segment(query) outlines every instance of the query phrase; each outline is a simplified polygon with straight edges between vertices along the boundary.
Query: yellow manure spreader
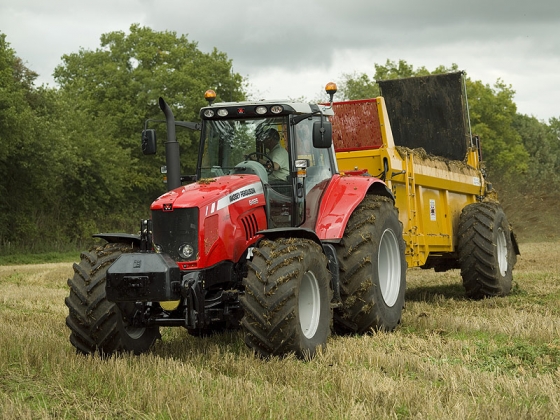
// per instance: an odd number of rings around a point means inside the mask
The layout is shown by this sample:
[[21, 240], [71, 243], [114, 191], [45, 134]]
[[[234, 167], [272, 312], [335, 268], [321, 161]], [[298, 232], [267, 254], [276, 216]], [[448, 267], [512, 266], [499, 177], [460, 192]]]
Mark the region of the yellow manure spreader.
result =
[[369, 175], [383, 179], [394, 194], [406, 246], [405, 255], [408, 267], [433, 268], [437, 271], [460, 268], [467, 296], [474, 298], [507, 295], [511, 290], [512, 272], [519, 250], [514, 234], [481, 165], [481, 152], [479, 138], [471, 135], [463, 72], [384, 81], [378, 82], [383, 96], [371, 99], [333, 103], [333, 140], [340, 173]]

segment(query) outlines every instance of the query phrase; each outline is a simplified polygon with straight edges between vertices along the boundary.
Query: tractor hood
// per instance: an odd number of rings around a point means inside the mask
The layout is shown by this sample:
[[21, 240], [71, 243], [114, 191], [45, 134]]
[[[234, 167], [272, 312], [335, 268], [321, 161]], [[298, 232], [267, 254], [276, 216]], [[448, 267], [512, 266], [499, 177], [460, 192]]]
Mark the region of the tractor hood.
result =
[[[224, 261], [237, 262], [242, 256], [244, 251], [259, 238], [258, 231], [267, 227], [263, 184], [257, 175], [248, 174], [223, 176], [218, 178], [202, 179], [197, 182], [177, 188], [161, 196], [152, 204], [153, 236], [154, 243], [158, 245], [161, 251], [167, 254], [179, 264], [180, 269], [193, 269], [212, 266]], [[182, 255], [180, 249], [189, 248], [190, 252]]]
[[263, 195], [263, 186], [258, 175], [238, 175], [224, 176], [217, 178], [202, 179], [194, 183], [177, 188], [164, 194], [152, 203], [151, 210], [172, 211], [177, 208], [188, 208], [197, 207], [201, 210], [201, 214], [209, 214], [235, 203], [241, 202], [246, 199], [254, 203], [254, 198], [260, 198], [259, 202], [264, 204], [264, 197], [258, 197]]

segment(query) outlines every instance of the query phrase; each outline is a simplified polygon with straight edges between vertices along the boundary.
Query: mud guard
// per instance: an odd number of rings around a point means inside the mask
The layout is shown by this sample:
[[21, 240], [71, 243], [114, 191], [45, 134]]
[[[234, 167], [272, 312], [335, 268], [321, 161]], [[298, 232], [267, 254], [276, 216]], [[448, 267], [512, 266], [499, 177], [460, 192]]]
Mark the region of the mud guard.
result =
[[384, 182], [377, 178], [368, 176], [334, 176], [324, 194], [321, 203], [319, 211], [315, 230], [318, 237], [321, 241], [337, 241], [342, 238], [349, 219], [352, 213], [355, 209], [363, 200], [366, 194], [374, 194], [388, 197], [395, 201], [394, 196]]
[[511, 229], [511, 235], [510, 235], [513, 247], [516, 254], [516, 255], [520, 255], [520, 251], [519, 246], [517, 241], [517, 237], [515, 233]]
[[109, 243], [117, 243], [132, 244], [136, 247], [139, 247], [141, 243], [141, 236], [139, 235], [123, 233], [100, 233], [96, 234], [93, 234], [92, 237], [97, 238], [103, 239]]

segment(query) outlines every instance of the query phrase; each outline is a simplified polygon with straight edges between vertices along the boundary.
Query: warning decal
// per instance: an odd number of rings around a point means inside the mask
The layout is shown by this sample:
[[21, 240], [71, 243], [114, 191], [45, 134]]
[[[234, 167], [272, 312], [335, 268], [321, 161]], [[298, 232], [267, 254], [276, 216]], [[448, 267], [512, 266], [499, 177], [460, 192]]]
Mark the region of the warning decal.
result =
[[429, 200], [430, 212], [430, 220], [432, 221], [436, 221], [436, 206], [434, 198]]

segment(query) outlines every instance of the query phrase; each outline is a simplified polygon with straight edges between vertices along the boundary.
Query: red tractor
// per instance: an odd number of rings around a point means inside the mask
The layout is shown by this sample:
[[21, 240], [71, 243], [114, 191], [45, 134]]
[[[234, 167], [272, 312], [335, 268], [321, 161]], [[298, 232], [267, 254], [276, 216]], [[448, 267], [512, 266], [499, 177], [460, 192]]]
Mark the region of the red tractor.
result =
[[[71, 329], [70, 342], [82, 353], [146, 352], [159, 336], [159, 327], [179, 326], [198, 336], [230, 328], [243, 328], [246, 344], [261, 356], [295, 354], [299, 357], [313, 357], [318, 349], [325, 347], [330, 333], [363, 333], [372, 329], [391, 330], [399, 323], [404, 302], [406, 267], [402, 229], [393, 195], [382, 180], [371, 176], [339, 174], [332, 139], [332, 99], [336, 86], [326, 89], [331, 98], [331, 106], [303, 103], [272, 101], [212, 104], [212, 95], [208, 95], [209, 105], [200, 110], [201, 123], [175, 122], [171, 109], [161, 97], [159, 103], [167, 122], [166, 158], [168, 191], [151, 204], [151, 219], [142, 221], [140, 234], [98, 234], [107, 244], [82, 254], [69, 285], [67, 326]], [[179, 148], [175, 135], [176, 125], [201, 131], [197, 170], [194, 176], [181, 176]], [[285, 171], [283, 176], [272, 151], [267, 152], [260, 137], [272, 131], [285, 156]], [[154, 154], [156, 149], [155, 129], [143, 131], [142, 147], [145, 154]]]

